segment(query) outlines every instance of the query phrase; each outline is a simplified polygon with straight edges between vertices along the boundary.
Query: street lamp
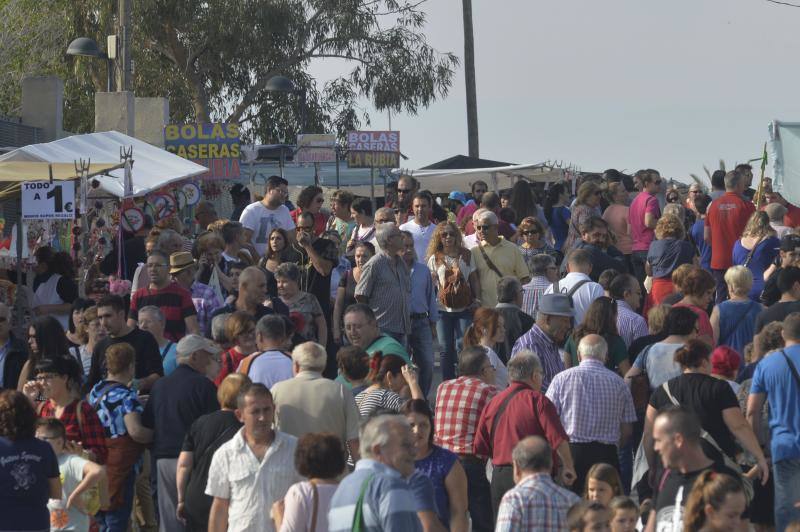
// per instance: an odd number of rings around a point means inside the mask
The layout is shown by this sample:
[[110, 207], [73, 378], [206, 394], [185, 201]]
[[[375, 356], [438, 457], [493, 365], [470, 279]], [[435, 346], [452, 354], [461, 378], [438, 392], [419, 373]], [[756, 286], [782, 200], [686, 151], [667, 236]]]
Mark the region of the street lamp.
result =
[[[72, 56], [78, 56], [105, 59], [107, 62], [107, 92], [112, 92], [113, 88], [113, 61], [115, 54], [110, 55], [100, 50], [96, 41], [90, 38], [84, 37], [80, 37], [73, 40], [69, 45], [65, 54]], [[115, 41], [116, 36], [109, 36], [109, 44], [112, 44], [112, 37]]]
[[269, 92], [281, 92], [297, 94], [299, 96], [301, 133], [304, 133], [306, 128], [307, 111], [306, 106], [306, 93], [305, 89], [298, 89], [292, 80], [285, 76], [281, 75], [275, 75], [270, 77], [265, 86], [265, 90]]

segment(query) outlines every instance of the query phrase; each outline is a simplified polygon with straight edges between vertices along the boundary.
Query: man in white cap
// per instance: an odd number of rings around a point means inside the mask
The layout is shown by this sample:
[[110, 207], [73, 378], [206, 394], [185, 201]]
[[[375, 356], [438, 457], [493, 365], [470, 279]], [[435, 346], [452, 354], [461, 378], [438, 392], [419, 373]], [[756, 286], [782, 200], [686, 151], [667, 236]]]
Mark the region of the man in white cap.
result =
[[142, 416], [142, 425], [155, 431], [151, 451], [157, 472], [157, 497], [159, 509], [161, 532], [183, 531], [185, 526], [176, 518], [176, 508], [178, 503], [176, 481], [177, 458], [180, 453], [185, 435], [193, 422], [202, 415], [219, 410], [215, 386], [206, 375], [218, 372], [220, 350], [212, 341], [195, 334], [189, 334], [178, 341], [176, 353], [177, 368], [168, 376], [158, 380], [153, 387]]

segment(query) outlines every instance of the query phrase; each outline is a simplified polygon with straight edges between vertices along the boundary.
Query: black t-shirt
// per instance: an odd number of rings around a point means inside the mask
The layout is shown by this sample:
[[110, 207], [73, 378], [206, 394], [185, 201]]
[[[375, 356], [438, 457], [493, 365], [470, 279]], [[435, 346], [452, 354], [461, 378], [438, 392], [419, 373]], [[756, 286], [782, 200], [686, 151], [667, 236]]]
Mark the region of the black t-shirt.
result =
[[49, 495], [49, 479], [59, 478], [59, 466], [57, 457], [49, 443], [35, 438], [27, 438], [13, 441], [0, 436], [0, 529], [5, 530], [49, 530], [50, 516], [47, 506]]
[[766, 306], [769, 307], [773, 305], [779, 301], [781, 294], [777, 284], [777, 279], [780, 273], [784, 269], [781, 267], [777, 267], [765, 282], [760, 298], [762, 303]]
[[[683, 513], [686, 501], [696, 479], [706, 470], [711, 470], [729, 475], [735, 478], [739, 478], [737, 473], [721, 463], [714, 462], [708, 467], [683, 474], [673, 469], [666, 469], [658, 478], [654, 492], [654, 508], [656, 514], [655, 532], [678, 530], [683, 530]], [[675, 516], [676, 508], [679, 514]]]
[[221, 411], [199, 417], [191, 426], [184, 440], [182, 451], [193, 452], [193, 467], [186, 489], [185, 506], [193, 525], [192, 529], [203, 530], [207, 529], [210, 510], [213, 498], [205, 494], [205, 490], [212, 458], [216, 450], [223, 444], [230, 440], [242, 426], [232, 411]]
[[[319, 273], [313, 265], [305, 249], [298, 245], [294, 245], [293, 249], [298, 253], [299, 257], [297, 263], [301, 271], [301, 275], [299, 285], [300, 290], [310, 293], [316, 297], [319, 302], [327, 321], [330, 322], [331, 313], [330, 302], [330, 285], [331, 277], [330, 273], [326, 276]], [[312, 243], [312, 248], [324, 259], [330, 261], [332, 266], [335, 266], [338, 260], [338, 252], [336, 248], [336, 244], [330, 240], [319, 238]]]
[[135, 360], [135, 378], [140, 379], [145, 378], [154, 373], [163, 376], [164, 374], [161, 355], [158, 345], [154, 337], [150, 333], [135, 327], [130, 333], [121, 337], [113, 337], [108, 336], [97, 343], [92, 354], [92, 361], [87, 384], [88, 390], [107, 376], [105, 354], [108, 347], [118, 343], [127, 343], [131, 345], [136, 353]]
[[790, 313], [800, 311], [800, 301], [793, 301], [789, 302], [778, 302], [759, 313], [755, 322], [755, 332], [759, 333], [764, 326], [776, 321], [783, 321]]
[[[724, 409], [740, 407], [737, 398], [728, 382], [711, 376], [697, 373], [686, 373], [667, 382], [670, 392], [680, 405], [695, 413], [701, 421], [702, 428], [710, 434], [725, 453], [731, 458], [735, 458], [738, 450], [733, 435], [725, 424], [721, 414]], [[658, 387], [652, 394], [649, 404], [657, 410], [673, 404], [662, 387]], [[713, 447], [703, 441], [703, 449], [708, 457], [723, 459]]]
[[216, 395], [216, 389], [212, 381], [186, 364], [179, 364], [171, 374], [157, 381], [151, 391], [142, 416], [142, 425], [155, 431], [152, 451], [154, 458], [177, 458], [184, 443], [184, 439], [192, 424], [201, 416], [220, 410]]

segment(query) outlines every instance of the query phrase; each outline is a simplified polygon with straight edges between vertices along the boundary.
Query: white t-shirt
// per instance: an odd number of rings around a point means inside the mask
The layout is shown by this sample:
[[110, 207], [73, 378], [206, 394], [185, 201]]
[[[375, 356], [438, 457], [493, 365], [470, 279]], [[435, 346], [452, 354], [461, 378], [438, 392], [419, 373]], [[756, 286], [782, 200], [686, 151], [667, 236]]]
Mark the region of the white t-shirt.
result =
[[293, 378], [292, 364], [292, 360], [284, 354], [278, 351], [266, 351], [255, 359], [250, 366], [248, 375], [252, 382], [262, 384], [271, 390], [273, 384]]
[[276, 228], [281, 228], [287, 231], [295, 229], [295, 224], [291, 217], [289, 209], [285, 205], [281, 205], [276, 209], [269, 209], [261, 202], [253, 202], [243, 210], [240, 220], [243, 227], [252, 231], [251, 241], [256, 249], [260, 256], [264, 255], [267, 248], [269, 235], [272, 230]]
[[436, 224], [432, 223], [432, 222], [425, 226], [418, 225], [415, 221], [411, 220], [399, 226], [401, 230], [410, 232], [413, 236], [414, 245], [417, 256], [417, 260], [420, 262], [425, 262], [427, 253], [428, 246], [436, 228]]
[[66, 511], [66, 504], [69, 496], [83, 479], [83, 470], [87, 462], [85, 458], [72, 454], [63, 454], [58, 456], [59, 469], [62, 486], [62, 500], [50, 499], [48, 503], [48, 509], [51, 513], [51, 530], [57, 530], [82, 531], [89, 530], [89, 517], [74, 507]]
[[509, 383], [507, 368], [499, 357], [494, 351], [493, 349], [484, 346], [487, 352], [487, 356], [489, 359], [491, 364], [495, 369], [495, 382], [494, 386], [499, 390], [503, 390], [508, 387]]

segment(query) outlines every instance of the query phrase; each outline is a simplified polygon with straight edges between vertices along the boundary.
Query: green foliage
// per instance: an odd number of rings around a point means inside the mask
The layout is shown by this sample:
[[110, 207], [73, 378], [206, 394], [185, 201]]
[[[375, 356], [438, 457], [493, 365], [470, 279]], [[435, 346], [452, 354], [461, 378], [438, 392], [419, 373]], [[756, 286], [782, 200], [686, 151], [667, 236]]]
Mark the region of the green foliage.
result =
[[[427, 43], [422, 32], [426, 18], [419, 1], [389, 0], [134, 0], [133, 21], [134, 90], [138, 96], [164, 96], [169, 99], [172, 122], [221, 120], [241, 122], [244, 139], [268, 142], [291, 139], [301, 130], [300, 94], [267, 93], [264, 86], [274, 74], [286, 75], [307, 95], [307, 132], [334, 131], [340, 133], [370, 121], [366, 112], [359, 108], [359, 100], [366, 97], [379, 110], [415, 113], [448, 93], [458, 60], [452, 53], [439, 53]], [[54, 73], [65, 79], [65, 128], [76, 132], [91, 130], [94, 90], [105, 90], [105, 62], [81, 58], [67, 58], [63, 52], [73, 37], [90, 36], [104, 47], [106, 35], [115, 33], [113, 27], [115, 2], [107, 0], [0, 0], [0, 15], [4, 6], [13, 5], [18, 15], [13, 22], [0, 18], [0, 37], [7, 31], [22, 41], [0, 66], [15, 75], [0, 80], [0, 112], [13, 112], [19, 105], [19, 81], [25, 74]], [[333, 61], [342, 66], [339, 77], [321, 85], [305, 73], [312, 61]], [[35, 40], [44, 33], [48, 38]]]

